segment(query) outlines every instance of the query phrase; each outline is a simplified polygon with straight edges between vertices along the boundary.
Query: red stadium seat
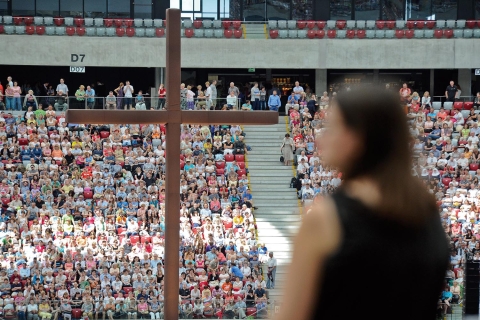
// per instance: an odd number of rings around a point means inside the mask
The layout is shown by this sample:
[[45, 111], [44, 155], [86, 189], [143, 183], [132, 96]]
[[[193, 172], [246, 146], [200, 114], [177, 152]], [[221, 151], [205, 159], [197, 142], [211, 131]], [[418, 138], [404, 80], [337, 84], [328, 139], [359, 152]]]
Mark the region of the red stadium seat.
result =
[[138, 236], [130, 236], [130, 238], [129, 238], [131, 242], [132, 245], [135, 245], [140, 239], [140, 237]]
[[237, 154], [236, 156], [235, 154], [235, 160], [238, 162], [244, 162], [245, 160], [245, 156], [241, 154]]
[[101, 138], [104, 139], [108, 138], [110, 134], [110, 132], [108, 131], [101, 131], [100, 134]]
[[128, 295], [130, 291], [131, 292], [133, 291], [133, 287], [123, 287], [123, 289], [125, 293], [125, 295]]
[[219, 161], [215, 162], [215, 165], [217, 169], [224, 169], [225, 167], [225, 162], [223, 161]]
[[54, 20], [54, 24], [57, 26], [62, 26], [64, 23], [64, 18], [62, 17], [56, 17], [52, 20]]
[[45, 33], [45, 27], [43, 26], [36, 26], [35, 28], [37, 29], [35, 30], [37, 35], [44, 35]]
[[69, 36], [73, 36], [75, 33], [75, 27], [71, 26], [67, 26], [69, 27], [66, 27], [66, 34]]
[[23, 22], [23, 17], [13, 17], [13, 21], [16, 26], [17, 24], [17, 26], [22, 24]]
[[126, 29], [126, 33], [128, 37], [133, 37], [135, 34], [135, 29], [131, 27], [129, 27]]
[[410, 20], [406, 22], [406, 27], [409, 29], [413, 29], [415, 26], [415, 21]]
[[25, 27], [25, 31], [27, 35], [33, 35], [35, 32], [35, 27], [30, 25], [29, 25]]
[[317, 21], [316, 23], [319, 30], [320, 28], [320, 30], [325, 28], [326, 24], [326, 21]]
[[473, 171], [474, 171], [478, 170], [479, 166], [477, 163], [471, 163], [469, 166], [470, 170]]
[[469, 110], [473, 108], [473, 102], [464, 102], [463, 109], [465, 110]]
[[343, 30], [346, 26], [346, 20], [337, 20], [336, 23], [336, 27], [339, 29]]
[[242, 24], [242, 22], [240, 21], [233, 21], [233, 28], [236, 30], [240, 29]]
[[306, 21], [297, 21], [297, 28], [300, 29], [304, 29], [306, 27], [307, 23]]
[[335, 29], [331, 29], [327, 31], [327, 37], [331, 39], [334, 39], [336, 36], [336, 31]]
[[347, 38], [352, 39], [355, 37], [355, 31], [353, 30], [347, 30], [346, 34]]
[[188, 38], [192, 38], [194, 34], [194, 30], [191, 28], [186, 28], [185, 31], [185, 36]]
[[315, 21], [311, 21], [311, 20], [307, 22], [307, 27], [308, 29], [312, 29], [315, 28], [316, 23]]
[[165, 32], [163, 28], [156, 28], [156, 36], [159, 37], [163, 37], [165, 33]]
[[442, 182], [445, 187], [448, 187], [450, 183], [452, 180], [451, 178], [444, 178], [443, 177]]
[[445, 38], [449, 39], [453, 37], [453, 30], [449, 29], [448, 29], [444, 31], [444, 34]]
[[197, 29], [201, 28], [202, 26], [202, 21], [200, 20], [194, 20], [193, 22], [193, 26]]
[[231, 30], [224, 30], [224, 34], [225, 38], [231, 38], [233, 35], [233, 31]]
[[462, 110], [463, 108], [463, 102], [457, 101], [458, 102], [454, 102], [453, 108], [458, 110]]
[[435, 29], [437, 30], [434, 30], [434, 37], [437, 39], [441, 39], [443, 36], [443, 30], [439, 29]]
[[2, 200], [1, 200], [4, 207], [8, 207], [9, 203], [11, 202], [10, 198], [2, 198]]
[[120, 37], [123, 37], [125, 33], [125, 29], [120, 27], [117, 27], [116, 30], [116, 35]]
[[127, 19], [124, 19], [124, 22], [125, 26], [129, 28], [133, 26], [133, 19], [129, 19], [131, 18]]
[[249, 317], [255, 317], [256, 313], [257, 313], [257, 309], [254, 307], [248, 307], [246, 310], [246, 316]]
[[77, 27], [76, 30], [76, 32], [78, 36], [82, 36], [85, 35], [85, 28], [83, 27]]
[[180, 167], [183, 171], [185, 164], [186, 163], [182, 160], [180, 160]]
[[238, 167], [241, 169], [245, 169], [245, 162], [237, 162]]
[[224, 29], [229, 29], [231, 27], [232, 23], [231, 21], [225, 20], [226, 21], [222, 21], [222, 25]]
[[123, 19], [114, 19], [113, 21], [116, 27], [119, 28], [123, 26]]
[[395, 28], [396, 24], [396, 21], [390, 20], [389, 20], [385, 22], [387, 28], [391, 30]]
[[180, 160], [185, 160], [185, 157], [182, 153], [180, 156]]
[[18, 139], [19, 145], [24, 146], [24, 145], [28, 145], [28, 139], [23, 138], [19, 138], [21, 139]]
[[278, 38], [278, 30], [271, 30], [273, 29], [269, 30], [269, 35], [271, 39], [275, 39]]
[[84, 19], [79, 17], [75, 17], [77, 18], [74, 18], [74, 22], [75, 26], [80, 27], [84, 25]]
[[221, 168], [217, 168], [216, 171], [216, 175], [219, 176], [224, 175], [225, 173], [225, 169]]
[[240, 29], [236, 30], [234, 32], [234, 37], [238, 39], [242, 37], [243, 35], [242, 30]]
[[140, 238], [140, 242], [143, 244], [147, 242], [151, 243], [151, 237], [149, 236], [143, 236]]
[[3, 34], [4, 32], [4, 26], [2, 25], [0, 25], [0, 34]]
[[381, 20], [377, 20], [376, 23], [376, 28], [382, 30], [380, 29], [384, 29], [385, 25], [385, 21]]
[[118, 228], [117, 231], [118, 236], [119, 235], [124, 233], [124, 231], [125, 233], [127, 229], [125, 228]]
[[85, 199], [93, 199], [93, 192], [91, 191], [84, 191], [83, 194]]
[[470, 29], [473, 29], [475, 26], [477, 22], [474, 20], [467, 20], [466, 23], [466, 27]]
[[430, 29], [431, 29], [435, 28], [436, 24], [436, 21], [433, 20], [429, 20], [425, 22], [427, 28]]
[[111, 18], [104, 18], [104, 26], [107, 27], [112, 27], [113, 25], [113, 19]]
[[419, 29], [423, 29], [425, 26], [425, 21], [421, 20], [419, 20], [415, 22], [416, 28]]
[[83, 312], [82, 309], [76, 308], [71, 310], [71, 317], [74, 319], [81, 319], [82, 317]]
[[307, 37], [310, 39], [314, 39], [316, 35], [316, 30], [308, 30], [307, 33]]
[[237, 172], [236, 172], [238, 176], [241, 176], [246, 175], [246, 170], [244, 169], [239, 169], [241, 170], [237, 170]]
[[224, 221], [223, 224], [225, 229], [232, 229], [233, 227], [233, 221]]
[[320, 39], [323, 39], [325, 36], [325, 31], [323, 30], [317, 30], [316, 33], [316, 37]]
[[414, 30], [408, 29], [410, 30], [406, 30], [405, 33], [405, 37], [408, 39], [412, 39], [414, 36]]
[[25, 17], [24, 20], [24, 24], [27, 26], [29, 26], [33, 24], [34, 22], [34, 18], [32, 17]]
[[362, 39], [364, 39], [366, 35], [366, 31], [364, 30], [357, 30], [356, 33], [357, 38]]

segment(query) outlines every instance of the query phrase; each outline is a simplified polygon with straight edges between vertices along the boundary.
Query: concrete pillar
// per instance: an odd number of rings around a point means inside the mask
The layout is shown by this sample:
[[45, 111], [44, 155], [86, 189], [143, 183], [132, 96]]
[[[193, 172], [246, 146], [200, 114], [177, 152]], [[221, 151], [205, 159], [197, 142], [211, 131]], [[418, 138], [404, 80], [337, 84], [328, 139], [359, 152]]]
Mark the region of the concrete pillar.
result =
[[432, 96], [434, 95], [435, 75], [435, 71], [434, 69], [430, 69], [430, 83], [429, 88], [430, 96]]
[[378, 84], [379, 78], [379, 69], [374, 69], [373, 72], [373, 82], [374, 84]]
[[163, 83], [165, 84], [165, 75], [164, 68], [160, 67], [156, 67], [158, 68], [155, 68], [155, 97], [157, 96], [157, 92], [160, 84]]
[[469, 97], [471, 96], [472, 76], [472, 70], [470, 69], [458, 69], [458, 83], [461, 87], [462, 91], [461, 96], [465, 96]]
[[327, 70], [325, 69], [316, 69], [315, 72], [315, 94], [320, 97], [323, 93], [323, 92], [327, 91], [328, 86], [327, 81]]

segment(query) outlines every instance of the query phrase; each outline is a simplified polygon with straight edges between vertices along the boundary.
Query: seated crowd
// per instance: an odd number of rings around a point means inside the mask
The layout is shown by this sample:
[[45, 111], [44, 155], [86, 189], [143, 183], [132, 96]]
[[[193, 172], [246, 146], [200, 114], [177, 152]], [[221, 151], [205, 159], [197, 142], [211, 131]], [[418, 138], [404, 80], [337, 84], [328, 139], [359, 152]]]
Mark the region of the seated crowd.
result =
[[[165, 215], [165, 125], [149, 125], [67, 124], [63, 113], [56, 113], [53, 105], [34, 104], [23, 114], [16, 116], [4, 112], [0, 113], [0, 197], [3, 206], [0, 218], [0, 236], [3, 253], [0, 257], [0, 310], [3, 316], [23, 319], [120, 318], [163, 318], [163, 274]], [[211, 126], [183, 125], [181, 133], [181, 199], [180, 222], [181, 236], [179, 270], [179, 313], [182, 318], [211, 315], [243, 318], [266, 308], [268, 293], [261, 266], [267, 259], [267, 247], [257, 244], [253, 199], [249, 189], [244, 155], [248, 152], [241, 126]]]

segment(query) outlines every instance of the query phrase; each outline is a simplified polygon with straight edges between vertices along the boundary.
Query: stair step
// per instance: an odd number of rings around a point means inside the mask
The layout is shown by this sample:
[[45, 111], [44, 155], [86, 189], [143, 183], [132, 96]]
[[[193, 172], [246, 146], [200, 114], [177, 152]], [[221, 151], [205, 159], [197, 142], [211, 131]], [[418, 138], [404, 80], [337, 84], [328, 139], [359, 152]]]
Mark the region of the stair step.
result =
[[[301, 221], [301, 217], [298, 215], [291, 215], [293, 214], [281, 216], [277, 214], [274, 220], [276, 223], [279, 222], [285, 222], [292, 223], [299, 222]], [[264, 214], [261, 216], [257, 216], [256, 219], [257, 223], [262, 222], [271, 222], [273, 218], [268, 215]]]

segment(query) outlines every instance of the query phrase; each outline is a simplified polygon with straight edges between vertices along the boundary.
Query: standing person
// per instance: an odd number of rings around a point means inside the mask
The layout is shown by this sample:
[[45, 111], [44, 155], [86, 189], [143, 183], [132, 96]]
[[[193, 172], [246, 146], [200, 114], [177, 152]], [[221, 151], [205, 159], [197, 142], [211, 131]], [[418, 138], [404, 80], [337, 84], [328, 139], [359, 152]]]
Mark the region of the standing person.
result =
[[13, 83], [12, 78], [13, 77], [9, 76], [7, 78], [7, 85], [10, 85], [10, 87], [13, 87]]
[[[85, 96], [86, 94], [84, 85], [80, 85], [79, 89], [75, 92], [76, 102], [77, 108], [81, 109], [85, 108]], [[61, 89], [59, 92], [58, 90], [58, 93], [59, 95], [61, 91], [63, 94], [63, 92]]]
[[402, 101], [404, 104], [407, 104], [410, 99], [411, 94], [411, 90], [412, 89], [408, 88], [407, 83], [403, 83], [402, 88], [399, 89], [399, 93]]
[[[330, 197], [323, 198], [305, 217], [296, 239], [291, 268], [288, 276], [282, 311], [277, 319], [351, 319], [372, 300], [369, 294], [358, 294], [357, 289], [364, 285], [363, 276], [375, 268], [375, 282], [370, 284], [370, 289], [379, 293], [375, 298], [375, 310], [370, 310], [369, 318], [376, 319], [402, 319], [403, 315], [391, 311], [398, 309], [398, 303], [407, 296], [416, 303], [408, 306], [409, 319], [414, 320], [434, 319], [436, 315], [438, 298], [444, 283], [445, 272], [449, 263], [449, 247], [434, 198], [420, 180], [411, 174], [411, 160], [410, 136], [403, 109], [398, 96], [381, 89], [372, 88], [368, 90], [352, 90], [337, 97], [328, 117], [328, 125], [319, 144], [325, 165], [334, 167], [343, 174], [343, 185]], [[415, 284], [415, 291], [405, 285], [405, 278]], [[351, 268], [351, 261], [361, 261], [355, 268]]]
[[22, 109], [21, 95], [22, 91], [20, 86], [18, 85], [17, 81], [14, 81], [14, 84], [12, 88], [13, 92], [13, 105], [12, 109], [14, 110], [21, 111]]
[[294, 94], [297, 101], [300, 100], [301, 96], [304, 91], [303, 87], [301, 85], [300, 87], [299, 81], [296, 81], [295, 83], [295, 87], [293, 89]]
[[191, 89], [192, 88], [189, 84], [187, 87], [187, 93], [186, 97], [187, 109], [190, 110], [194, 110], [195, 106], [194, 100], [195, 94]]
[[446, 101], [450, 102], [454, 102], [457, 92], [458, 89], [453, 80], [452, 79], [446, 89], [445, 93]]
[[58, 92], [61, 91], [66, 95], [68, 96], [68, 86], [64, 83], [64, 79], [62, 78], [61, 77], [60, 82], [57, 86], [56, 91], [58, 95]]
[[240, 93], [239, 89], [234, 84], [234, 82], [230, 82], [230, 85], [228, 89], [228, 94], [229, 96], [232, 91], [233, 91], [235, 96], [238, 97]]
[[124, 98], [124, 104], [125, 110], [130, 109], [132, 109], [132, 104], [134, 89], [133, 87], [128, 80], [127, 80], [124, 87], [123, 86]]
[[260, 110], [266, 110], [267, 103], [266, 102], [266, 95], [267, 93], [265, 87], [262, 86], [260, 90], [260, 100], [259, 102]]
[[216, 86], [217, 82], [216, 80], [213, 80], [210, 86], [211, 90], [211, 96], [212, 106], [212, 110], [214, 110], [216, 109], [217, 101], [217, 90]]
[[166, 92], [166, 90], [163, 83], [159, 85], [158, 94], [158, 98], [159, 98], [158, 102], [158, 106], [157, 109], [159, 110], [163, 110], [165, 106]]
[[209, 81], [208, 80], [205, 84], [206, 86], [205, 95], [206, 109], [207, 111], [211, 109], [212, 103], [212, 89]]
[[461, 95], [462, 92], [461, 87], [458, 83], [456, 86], [457, 86], [457, 91], [455, 95], [455, 101], [458, 101], [460, 99]]
[[254, 85], [251, 90], [251, 100], [253, 108], [253, 110], [259, 110], [260, 106], [260, 91], [259, 86], [257, 82], [255, 82]]
[[293, 152], [294, 146], [295, 145], [293, 140], [290, 136], [290, 134], [286, 133], [281, 148], [281, 152], [284, 160], [283, 160], [285, 165], [288, 166], [294, 158]]
[[5, 94], [6, 106], [6, 110], [13, 110], [14, 100], [14, 92], [12, 88], [9, 84], [6, 85]]
[[226, 99], [228, 109], [233, 109], [233, 108], [237, 109], [238, 108], [237, 105], [238, 101], [237, 100], [237, 96], [235, 96], [233, 89], [229, 94]]
[[474, 106], [473, 106], [477, 111], [480, 107], [480, 92], [477, 92], [476, 97], [474, 99]]
[[122, 110], [123, 109], [124, 99], [124, 93], [123, 89], [124, 87], [124, 83], [122, 82], [120, 82], [119, 87], [117, 87], [114, 91], [117, 95], [117, 108], [118, 110]]
[[181, 83], [180, 88], [180, 94], [181, 108], [182, 110], [186, 110], [187, 108], [187, 97], [188, 89], [186, 88], [184, 83]]
[[267, 287], [269, 289], [274, 289], [275, 283], [277, 265], [277, 261], [275, 257], [274, 259], [273, 252], [269, 252], [269, 258], [267, 261]]
[[3, 100], [5, 99], [3, 99], [4, 95], [4, 88], [1, 82], [0, 83], [0, 107], [4, 104]]
[[278, 111], [281, 105], [280, 97], [277, 95], [277, 91], [275, 89], [269, 97], [268, 102], [268, 106], [269, 110], [276, 111]]
[[87, 99], [87, 109], [94, 109], [95, 105], [95, 91], [91, 86], [87, 86], [87, 90], [85, 92]]

